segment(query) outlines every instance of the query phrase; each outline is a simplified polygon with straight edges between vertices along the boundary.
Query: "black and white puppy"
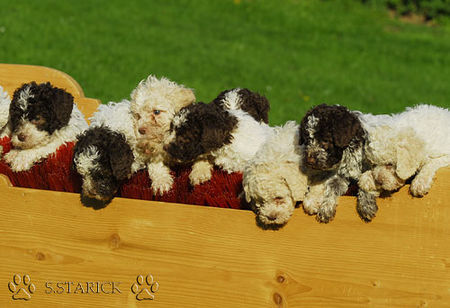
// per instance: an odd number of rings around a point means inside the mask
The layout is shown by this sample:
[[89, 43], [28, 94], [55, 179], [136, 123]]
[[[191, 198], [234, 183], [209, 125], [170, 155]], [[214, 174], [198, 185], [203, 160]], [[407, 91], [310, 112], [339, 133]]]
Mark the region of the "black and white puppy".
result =
[[[317, 213], [317, 219], [321, 222], [328, 222], [334, 218], [338, 197], [345, 194], [351, 181], [357, 181], [365, 168], [363, 148], [366, 138], [366, 133], [362, 125], [357, 112], [353, 112], [342, 106], [321, 104], [308, 111], [302, 120], [300, 128], [300, 143], [305, 146], [304, 163], [310, 171], [312, 180], [322, 181], [325, 186], [325, 193], [321, 201], [308, 200], [304, 203], [316, 208], [307, 208], [307, 213]], [[375, 213], [377, 209], [371, 208], [357, 209], [362, 218], [371, 212]], [[374, 197], [373, 195], [358, 195], [361, 199]], [[362, 204], [368, 204], [376, 207], [376, 202], [366, 202]], [[308, 199], [308, 195], [304, 198]]]
[[232, 109], [240, 109], [246, 112], [256, 120], [256, 121], [261, 122], [268, 124], [268, 116], [270, 108], [270, 104], [267, 98], [264, 96], [245, 88], [244, 89], [236, 88], [234, 89], [226, 90], [220, 93], [211, 103], [216, 104], [223, 109], [231, 110]]
[[6, 162], [10, 164], [12, 170], [16, 172], [28, 170], [36, 163], [46, 158], [53, 153], [62, 145], [76, 140], [76, 136], [88, 127], [83, 115], [78, 109], [74, 103], [74, 99], [72, 95], [64, 90], [53, 86], [49, 82], [39, 84], [32, 82], [23, 85], [15, 91], [10, 105], [9, 112], [8, 128], [13, 149], [4, 157]]
[[96, 126], [90, 128], [78, 137], [78, 141], [74, 148], [73, 165], [74, 169], [82, 176], [82, 182], [81, 201], [85, 206], [97, 209], [102, 208], [109, 204], [114, 197], [122, 181], [130, 177], [132, 173], [131, 166], [134, 160], [133, 152], [128, 144], [124, 135], [112, 130], [105, 126]]
[[171, 124], [170, 135], [164, 147], [167, 152], [178, 161], [185, 163], [194, 162], [190, 176], [190, 181], [192, 185], [200, 184], [210, 179], [212, 170], [214, 164], [229, 172], [242, 172], [246, 164], [254, 155], [273, 131], [267, 124], [269, 105], [267, 99], [246, 89], [234, 89], [223, 92], [209, 104], [199, 102], [182, 108], [175, 116]]

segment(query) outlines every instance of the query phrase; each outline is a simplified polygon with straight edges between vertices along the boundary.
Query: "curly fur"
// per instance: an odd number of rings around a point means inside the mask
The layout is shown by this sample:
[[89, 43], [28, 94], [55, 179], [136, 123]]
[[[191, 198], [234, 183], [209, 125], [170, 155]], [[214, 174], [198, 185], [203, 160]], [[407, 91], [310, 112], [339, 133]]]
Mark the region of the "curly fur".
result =
[[[7, 92], [0, 85], [0, 138], [2, 138], [6, 136], [10, 136], [11, 129], [9, 123], [8, 125], [9, 111], [11, 101], [9, 96]], [[0, 145], [0, 158], [3, 153], [3, 149]]]
[[108, 128], [112, 131], [122, 134], [125, 138], [133, 153], [134, 160], [131, 167], [132, 173], [134, 173], [146, 167], [146, 162], [147, 158], [137, 148], [137, 144], [135, 132], [133, 126], [133, 121], [131, 113], [130, 101], [126, 100], [123, 100], [119, 102], [110, 102], [107, 104], [100, 105], [97, 110], [90, 119], [90, 128], [103, 126]]
[[250, 204], [252, 209], [255, 213], [260, 224], [264, 226], [272, 225], [281, 226], [286, 224], [290, 218], [298, 201], [303, 201], [308, 189], [308, 178], [301, 165], [303, 153], [303, 147], [299, 145], [299, 126], [293, 121], [289, 121], [284, 126], [275, 128], [274, 133], [260, 149], [251, 161], [246, 165], [243, 175], [243, 188], [246, 200]]
[[[401, 113], [383, 117], [380, 121], [372, 121], [371, 125], [366, 125], [369, 133], [365, 149], [366, 156], [372, 168], [365, 172], [359, 180], [359, 185], [362, 190], [377, 196], [383, 191], [394, 191], [405, 185], [406, 180], [414, 176], [410, 187], [411, 195], [419, 197], [427, 194], [432, 184], [434, 175], [439, 168], [450, 165], [450, 110], [430, 105], [418, 105]], [[370, 115], [362, 116], [364, 124]], [[367, 217], [368, 222], [374, 217]], [[365, 202], [360, 202], [363, 206]]]
[[174, 118], [171, 125], [171, 133], [166, 142], [165, 148], [170, 155], [182, 163], [195, 162], [190, 177], [191, 184], [196, 185], [210, 179], [212, 164], [215, 164], [229, 172], [242, 172], [245, 165], [254, 155], [272, 132], [271, 128], [266, 124], [257, 120], [246, 112], [240, 109], [240, 98], [236, 91], [231, 91], [220, 95], [223, 95], [222, 103], [217, 99], [209, 104], [199, 102], [181, 109]]
[[132, 172], [131, 166], [134, 160], [133, 153], [123, 134], [113, 131], [107, 127], [103, 126], [95, 126], [86, 131], [78, 137], [78, 141], [74, 149], [73, 166], [82, 177], [82, 183], [81, 200], [84, 205], [97, 209], [104, 207], [111, 202], [118, 189], [121, 182], [131, 176]]
[[14, 149], [5, 155], [5, 161], [9, 163], [13, 171], [24, 171], [30, 168], [36, 163], [46, 158], [49, 154], [54, 153], [62, 144], [75, 141], [78, 134], [87, 128], [87, 124], [83, 116], [74, 103], [72, 95], [61, 89], [52, 86], [49, 82], [38, 84], [32, 82], [23, 85], [15, 91], [10, 105], [9, 112], [8, 128], [12, 144]]
[[267, 98], [257, 93], [245, 88], [244, 89], [236, 88], [234, 89], [226, 90], [220, 93], [211, 103], [219, 105], [223, 109], [235, 110], [239, 109], [246, 112], [256, 120], [256, 121], [261, 122], [268, 124], [268, 116], [270, 108], [270, 104]]
[[[332, 106], [323, 104], [313, 108], [307, 112], [301, 122], [300, 129], [300, 142], [305, 148], [304, 163], [315, 175], [311, 177], [320, 178], [320, 180], [314, 179], [314, 182], [320, 183], [325, 186], [325, 192], [319, 206], [317, 206], [317, 219], [321, 222], [328, 222], [335, 217], [337, 198], [342, 195], [347, 191], [350, 181], [357, 180], [363, 171], [363, 147], [366, 137], [366, 133], [357, 114], [349, 110], [345, 107], [336, 105]], [[306, 195], [305, 200], [307, 204], [316, 204], [317, 200], [310, 200], [311, 196]], [[316, 199], [316, 195], [312, 198]]]
[[152, 188], [154, 193], [163, 194], [171, 189], [173, 182], [169, 167], [173, 162], [163, 149], [164, 140], [166, 139], [169, 131], [171, 120], [176, 112], [195, 101], [195, 96], [192, 90], [169, 80], [165, 78], [159, 79], [151, 75], [149, 77], [141, 81], [131, 94], [131, 100], [130, 109], [132, 117], [132, 122], [136, 139], [136, 150], [139, 156], [145, 159], [148, 170], [149, 176], [152, 181]]

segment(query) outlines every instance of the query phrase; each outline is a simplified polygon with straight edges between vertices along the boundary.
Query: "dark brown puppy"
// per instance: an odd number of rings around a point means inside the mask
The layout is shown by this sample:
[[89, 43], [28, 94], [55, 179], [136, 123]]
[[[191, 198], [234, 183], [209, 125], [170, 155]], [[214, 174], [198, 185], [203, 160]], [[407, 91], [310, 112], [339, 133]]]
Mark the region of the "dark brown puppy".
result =
[[118, 189], [121, 182], [131, 176], [131, 166], [134, 160], [133, 153], [124, 136], [105, 127], [104, 126], [90, 128], [78, 137], [78, 141], [74, 149], [73, 166], [82, 177], [82, 185], [81, 200], [84, 205], [95, 209], [99, 209], [104, 207], [111, 202]]
[[[351, 181], [357, 181], [365, 168], [364, 162], [363, 147], [366, 138], [366, 134], [356, 113], [342, 106], [321, 104], [309, 110], [301, 122], [300, 129], [300, 142], [305, 148], [304, 163], [319, 180], [325, 182], [326, 192], [317, 212], [317, 219], [321, 222], [328, 222], [333, 219], [335, 215], [337, 198], [346, 192]], [[375, 215], [376, 205], [372, 196], [364, 195], [360, 191], [359, 196], [360, 200], [365, 200], [362, 204], [358, 203], [358, 212], [363, 219]]]

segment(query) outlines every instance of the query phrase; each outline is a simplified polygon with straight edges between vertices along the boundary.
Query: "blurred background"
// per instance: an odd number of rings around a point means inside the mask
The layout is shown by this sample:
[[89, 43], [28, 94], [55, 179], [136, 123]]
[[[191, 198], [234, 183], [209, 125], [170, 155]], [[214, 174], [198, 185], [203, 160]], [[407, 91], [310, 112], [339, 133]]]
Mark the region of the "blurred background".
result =
[[163, 76], [194, 89], [198, 101], [210, 102], [222, 90], [235, 87], [245, 87], [266, 95], [271, 103], [270, 122], [274, 125], [281, 124], [288, 120], [300, 120], [308, 108], [320, 103], [339, 104], [365, 112], [388, 113], [400, 111], [407, 107], [423, 102], [450, 108], [450, 0], [281, 0], [275, 1], [239, 0], [79, 0], [75, 1], [51, 0], [0, 0], [0, 63], [43, 65], [66, 72], [79, 82], [87, 97], [98, 98], [103, 102], [114, 101], [129, 97], [131, 91], [140, 80], [151, 74]]

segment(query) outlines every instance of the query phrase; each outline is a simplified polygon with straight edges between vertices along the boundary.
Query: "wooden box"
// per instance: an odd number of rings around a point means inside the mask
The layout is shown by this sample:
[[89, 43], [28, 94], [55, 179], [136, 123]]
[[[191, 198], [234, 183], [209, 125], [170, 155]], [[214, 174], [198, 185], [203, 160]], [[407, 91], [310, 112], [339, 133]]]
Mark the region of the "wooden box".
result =
[[[379, 212], [373, 222], [368, 224], [361, 221], [355, 210], [355, 197], [340, 197], [336, 219], [328, 224], [319, 224], [299, 208], [286, 226], [278, 231], [263, 230], [256, 226], [254, 213], [247, 211], [116, 198], [107, 208], [97, 211], [82, 206], [77, 194], [12, 187], [6, 177], [0, 175], [0, 307], [259, 307], [347, 307], [362, 306], [417, 307], [450, 307], [450, 205], [449, 201], [450, 167], [439, 171], [430, 193], [423, 198], [411, 198], [407, 186], [388, 198], [378, 200]], [[15, 88], [28, 81], [49, 81], [73, 94], [80, 109], [88, 116], [96, 109], [99, 100], [85, 98], [81, 87], [68, 75], [46, 67], [0, 64], [0, 83], [11, 96]]]

